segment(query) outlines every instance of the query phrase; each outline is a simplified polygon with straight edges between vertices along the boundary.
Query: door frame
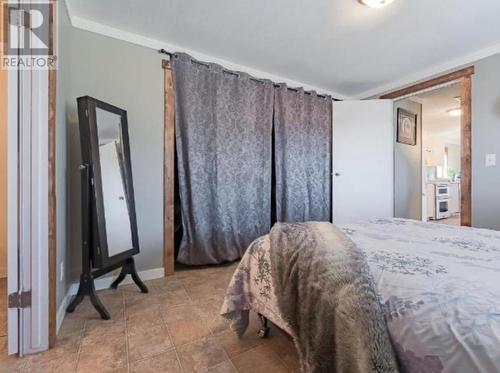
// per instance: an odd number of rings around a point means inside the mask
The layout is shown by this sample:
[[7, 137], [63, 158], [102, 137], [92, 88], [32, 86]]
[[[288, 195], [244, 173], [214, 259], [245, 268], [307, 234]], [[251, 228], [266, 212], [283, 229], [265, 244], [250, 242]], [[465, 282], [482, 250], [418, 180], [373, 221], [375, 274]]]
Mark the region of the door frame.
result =
[[391, 92], [380, 96], [381, 99], [401, 99], [407, 96], [414, 95], [424, 90], [435, 89], [442, 85], [446, 85], [452, 82], [456, 82], [460, 83], [461, 91], [461, 159], [461, 226], [472, 226], [472, 138], [472, 76], [475, 71], [474, 65], [468, 67], [429, 79]]
[[164, 203], [163, 214], [163, 238], [164, 260], [164, 277], [174, 275], [175, 257], [174, 253], [175, 249], [175, 192], [175, 138], [174, 91], [171, 64], [170, 60], [162, 60], [162, 66], [164, 73], [164, 151], [163, 174], [164, 187], [163, 190]]
[[[57, 333], [56, 316], [56, 267], [57, 247], [56, 224], [56, 68], [45, 70], [24, 70], [14, 69], [8, 70], [8, 131], [8, 271], [8, 294], [25, 290], [32, 291], [32, 306], [23, 309], [15, 308], [8, 308], [8, 353], [20, 355], [42, 351], [55, 346]], [[55, 0], [50, 0], [53, 5], [49, 17], [49, 35], [52, 45], [56, 46], [56, 30], [55, 26], [56, 4]], [[32, 229], [25, 229], [25, 225], [20, 220], [31, 220], [37, 226]], [[31, 196], [29, 202], [20, 202], [24, 197]], [[54, 53], [49, 57], [55, 61], [57, 57]], [[23, 242], [27, 242], [31, 249], [24, 247]], [[32, 171], [28, 171], [26, 167], [32, 165]]]

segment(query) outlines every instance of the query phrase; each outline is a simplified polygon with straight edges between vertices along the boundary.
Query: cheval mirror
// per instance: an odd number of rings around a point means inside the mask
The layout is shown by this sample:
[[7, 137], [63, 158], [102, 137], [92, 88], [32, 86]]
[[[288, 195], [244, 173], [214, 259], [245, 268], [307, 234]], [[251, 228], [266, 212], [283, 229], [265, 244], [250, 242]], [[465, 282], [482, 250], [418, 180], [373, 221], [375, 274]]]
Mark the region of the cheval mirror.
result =
[[127, 111], [88, 96], [77, 98], [78, 105], [82, 162], [80, 168], [82, 180], [82, 268], [78, 293], [67, 308], [67, 312], [73, 312], [87, 294], [92, 303], [103, 319], [109, 319], [110, 315], [98, 298], [94, 284], [94, 279], [121, 267], [121, 272], [111, 286], [115, 289], [128, 273], [143, 293], [148, 293], [147, 288], [140, 279], [137, 273], [133, 256], [139, 253], [139, 242], [138, 238], [133, 184], [131, 167], [127, 117]]

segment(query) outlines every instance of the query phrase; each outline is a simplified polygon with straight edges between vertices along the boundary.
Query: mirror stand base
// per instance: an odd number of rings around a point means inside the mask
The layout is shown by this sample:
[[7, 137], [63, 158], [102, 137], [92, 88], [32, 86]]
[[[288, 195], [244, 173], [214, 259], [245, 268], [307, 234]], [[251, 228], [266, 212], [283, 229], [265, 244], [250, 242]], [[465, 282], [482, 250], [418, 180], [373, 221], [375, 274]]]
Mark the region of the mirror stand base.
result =
[[68, 313], [72, 313], [76, 308], [83, 300], [85, 296], [89, 296], [91, 302], [94, 307], [98, 312], [103, 320], [110, 320], [110, 315], [98, 297], [94, 284], [94, 279], [92, 275], [93, 274], [85, 273], [80, 276], [80, 282], [78, 291], [76, 295], [68, 306], [66, 310]]
[[134, 258], [130, 257], [124, 263], [122, 267], [119, 275], [111, 285], [110, 288], [116, 289], [120, 283], [124, 280], [127, 274], [130, 274], [135, 284], [138, 286], [142, 293], [148, 293], [148, 289], [142, 281], [138, 275], [136, 270]]

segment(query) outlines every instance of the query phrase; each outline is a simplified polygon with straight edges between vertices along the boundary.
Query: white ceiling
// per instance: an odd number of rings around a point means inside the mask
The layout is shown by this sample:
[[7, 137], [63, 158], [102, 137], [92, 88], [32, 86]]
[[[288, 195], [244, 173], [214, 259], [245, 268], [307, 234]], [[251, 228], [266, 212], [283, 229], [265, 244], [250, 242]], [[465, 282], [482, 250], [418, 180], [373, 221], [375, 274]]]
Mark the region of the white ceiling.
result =
[[460, 103], [454, 98], [461, 95], [460, 89], [460, 85], [457, 83], [450, 86], [438, 89], [416, 96], [418, 102], [422, 104], [422, 122], [423, 130], [430, 136], [437, 136], [444, 142], [454, 144], [460, 144], [460, 117], [451, 116], [447, 111], [453, 109], [460, 108]]
[[360, 5], [357, 0], [145, 0], [66, 0], [74, 26], [117, 36], [119, 30], [129, 32], [128, 37], [139, 43], [148, 39], [211, 56], [333, 92], [342, 97], [367, 97], [473, 61], [478, 58], [500, 52], [500, 0], [397, 0], [386, 8], [374, 9]]

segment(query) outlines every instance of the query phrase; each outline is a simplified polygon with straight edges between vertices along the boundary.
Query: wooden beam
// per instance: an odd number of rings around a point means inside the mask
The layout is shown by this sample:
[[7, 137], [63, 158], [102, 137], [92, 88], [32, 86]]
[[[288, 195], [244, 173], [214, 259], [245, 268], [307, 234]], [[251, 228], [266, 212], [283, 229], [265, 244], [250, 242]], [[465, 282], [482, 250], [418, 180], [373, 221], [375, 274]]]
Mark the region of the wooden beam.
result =
[[471, 107], [472, 103], [471, 92], [471, 75], [462, 78], [461, 83], [461, 225], [466, 226], [472, 226], [472, 213], [471, 209], [472, 205], [472, 168], [471, 164], [472, 152], [472, 143], [471, 141], [472, 133], [471, 129], [472, 123]]
[[422, 82], [415, 84], [405, 88], [400, 89], [390, 93], [380, 96], [380, 99], [394, 99], [408, 95], [414, 93], [443, 84], [464, 78], [469, 77], [474, 74], [474, 65], [454, 72], [452, 72], [444, 75]]
[[[56, 283], [57, 279], [57, 249], [56, 184], [56, 71], [54, 66], [48, 70], [48, 210], [48, 262], [49, 284], [49, 348], [55, 347], [57, 338], [57, 304], [56, 292], [57, 287]], [[51, 7], [49, 17], [49, 30], [50, 44], [52, 48], [51, 52], [54, 53], [55, 49], [55, 33], [54, 20], [56, 3], [51, 0]], [[55, 61], [57, 56], [52, 53], [51, 58]]]
[[[57, 323], [56, 318], [57, 314], [56, 303], [56, 291], [57, 287], [56, 283], [57, 271], [57, 238], [56, 197], [56, 71], [54, 66], [48, 70], [48, 210], [48, 262], [49, 284], [49, 348], [55, 347], [57, 338]], [[55, 7], [58, 5], [52, 0], [49, 16], [49, 45], [51, 48], [51, 58], [55, 61], [57, 57], [54, 55], [56, 41], [55, 36]]]
[[165, 107], [164, 120], [164, 268], [165, 276], [174, 275], [174, 219], [174, 201], [175, 175], [174, 171], [175, 163], [175, 140], [174, 107], [174, 94], [173, 81], [170, 61], [163, 59], [162, 64], [164, 71], [164, 103]]

